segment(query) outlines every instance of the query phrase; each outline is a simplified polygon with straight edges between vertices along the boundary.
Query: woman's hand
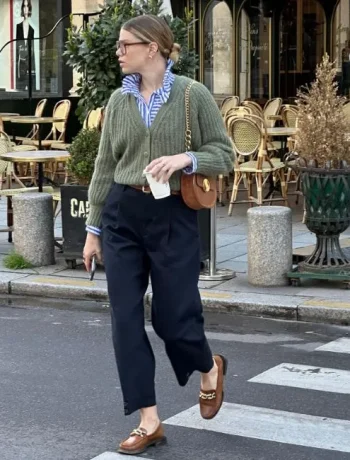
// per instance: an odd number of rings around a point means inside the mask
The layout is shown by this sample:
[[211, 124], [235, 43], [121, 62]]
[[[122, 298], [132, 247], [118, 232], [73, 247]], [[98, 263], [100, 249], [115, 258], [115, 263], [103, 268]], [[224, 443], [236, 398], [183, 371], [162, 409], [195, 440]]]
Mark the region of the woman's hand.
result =
[[96, 255], [97, 262], [102, 262], [102, 253], [101, 246], [100, 237], [88, 231], [85, 244], [83, 252], [83, 260], [87, 271], [90, 272], [91, 266], [92, 257]]
[[172, 174], [176, 171], [181, 170], [191, 165], [192, 161], [190, 157], [185, 153], [169, 156], [164, 156], [153, 160], [147, 167], [145, 171], [151, 173], [154, 178], [159, 182], [164, 183], [168, 181]]

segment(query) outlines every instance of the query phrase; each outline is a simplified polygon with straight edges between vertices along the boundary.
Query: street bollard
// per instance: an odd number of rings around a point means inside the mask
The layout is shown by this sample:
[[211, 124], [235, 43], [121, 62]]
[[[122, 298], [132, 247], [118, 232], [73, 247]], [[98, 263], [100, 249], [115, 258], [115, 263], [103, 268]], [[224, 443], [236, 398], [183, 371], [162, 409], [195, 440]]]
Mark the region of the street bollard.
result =
[[14, 244], [15, 252], [21, 255], [30, 263], [34, 266], [43, 266], [55, 264], [54, 251], [54, 231], [53, 204], [52, 195], [45, 193], [25, 193], [13, 196], [14, 234]]
[[261, 207], [249, 209], [247, 213], [248, 217], [248, 279], [249, 283], [259, 286], [281, 286], [289, 284], [286, 274], [292, 269], [292, 257], [293, 253], [292, 240], [292, 212], [290, 208], [279, 206], [271, 206], [269, 207]]

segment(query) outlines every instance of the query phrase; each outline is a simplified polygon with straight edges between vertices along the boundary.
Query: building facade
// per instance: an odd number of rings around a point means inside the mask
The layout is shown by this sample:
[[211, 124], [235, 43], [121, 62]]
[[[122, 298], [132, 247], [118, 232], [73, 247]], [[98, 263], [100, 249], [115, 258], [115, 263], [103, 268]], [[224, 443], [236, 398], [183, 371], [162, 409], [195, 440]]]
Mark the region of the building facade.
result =
[[[242, 99], [251, 98], [262, 101], [278, 95], [287, 100], [295, 97], [297, 88], [313, 80], [316, 65], [321, 59], [324, 52], [328, 52], [336, 63], [339, 82], [343, 93], [349, 95], [350, 83], [350, 0], [166, 0], [164, 4], [169, 13], [170, 7], [174, 15], [183, 16], [185, 7], [193, 10], [195, 18], [191, 39], [200, 56], [200, 67], [198, 77], [218, 99], [235, 93]], [[83, 25], [83, 15], [99, 11], [103, 0], [0, 0], [0, 50], [4, 47], [0, 54], [0, 98], [24, 98], [28, 91], [28, 71], [26, 64], [29, 51], [26, 38], [31, 34], [35, 37], [47, 37], [41, 40], [35, 40], [31, 52], [33, 64], [31, 84], [33, 91], [38, 97], [50, 95], [57, 97], [66, 96], [77, 81], [77, 76], [65, 65], [62, 57], [69, 17], [62, 21], [53, 34], [49, 33], [61, 17], [74, 13], [74, 23], [79, 27]], [[20, 43], [5, 44], [16, 37], [21, 38]]]
[[339, 83], [344, 93], [348, 95], [350, 55], [350, 0], [186, 0], [181, 4], [176, 0], [172, 5], [177, 15], [183, 7], [193, 8], [196, 20], [194, 28], [193, 41], [200, 54], [200, 79], [218, 99], [230, 94], [240, 95], [241, 100], [250, 98], [263, 101], [271, 97], [280, 96], [287, 100], [294, 99], [298, 87], [311, 82], [315, 76], [316, 64], [320, 62], [324, 53], [328, 52], [337, 65]]

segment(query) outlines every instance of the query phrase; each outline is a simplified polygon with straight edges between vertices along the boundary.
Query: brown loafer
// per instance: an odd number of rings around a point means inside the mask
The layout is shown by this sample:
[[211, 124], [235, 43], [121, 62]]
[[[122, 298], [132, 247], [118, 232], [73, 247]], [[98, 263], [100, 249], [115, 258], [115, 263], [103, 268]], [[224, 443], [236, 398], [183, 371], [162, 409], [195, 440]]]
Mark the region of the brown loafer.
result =
[[206, 391], [202, 390], [200, 392], [199, 399], [200, 411], [202, 418], [207, 419], [211, 419], [215, 417], [221, 408], [224, 396], [223, 385], [224, 387], [224, 376], [226, 375], [227, 367], [227, 360], [223, 356], [219, 355], [214, 355], [214, 359], [218, 367], [218, 375], [217, 386], [215, 390]]
[[[148, 435], [146, 430], [141, 427], [133, 430], [129, 437], [120, 443], [118, 451], [120, 453], [130, 455], [140, 454], [146, 451], [148, 447], [152, 446], [156, 446], [162, 444], [166, 442], [166, 437], [164, 436], [164, 432], [163, 425], [160, 423], [156, 431], [150, 435]], [[125, 443], [130, 437], [133, 438], [133, 443]]]

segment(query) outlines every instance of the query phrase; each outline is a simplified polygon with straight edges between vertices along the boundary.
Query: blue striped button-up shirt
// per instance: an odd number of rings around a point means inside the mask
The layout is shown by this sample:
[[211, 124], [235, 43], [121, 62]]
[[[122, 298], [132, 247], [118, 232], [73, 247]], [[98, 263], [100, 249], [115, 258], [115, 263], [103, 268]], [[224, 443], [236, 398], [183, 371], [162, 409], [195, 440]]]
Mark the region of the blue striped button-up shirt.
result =
[[[131, 94], [135, 96], [141, 116], [148, 128], [151, 126], [161, 106], [168, 101], [175, 77], [171, 70], [174, 64], [173, 60], [168, 60], [163, 82], [163, 86], [152, 93], [148, 105], [140, 91], [141, 75], [139, 74], [131, 74], [124, 77], [122, 85], [122, 94]], [[192, 152], [186, 152], [192, 160], [192, 165], [182, 170], [187, 174], [191, 174], [195, 172], [197, 168], [197, 161]], [[87, 226], [87, 231], [100, 236], [101, 230], [97, 227]]]

